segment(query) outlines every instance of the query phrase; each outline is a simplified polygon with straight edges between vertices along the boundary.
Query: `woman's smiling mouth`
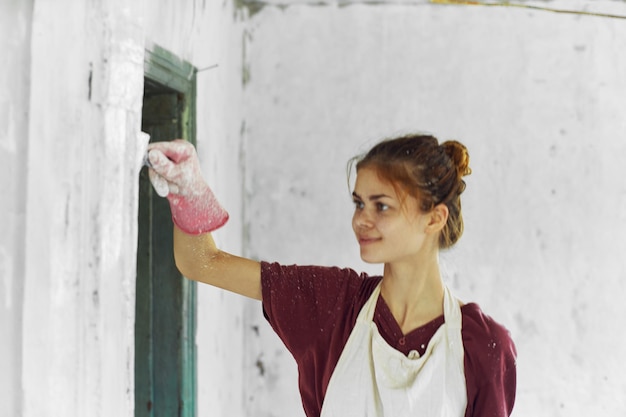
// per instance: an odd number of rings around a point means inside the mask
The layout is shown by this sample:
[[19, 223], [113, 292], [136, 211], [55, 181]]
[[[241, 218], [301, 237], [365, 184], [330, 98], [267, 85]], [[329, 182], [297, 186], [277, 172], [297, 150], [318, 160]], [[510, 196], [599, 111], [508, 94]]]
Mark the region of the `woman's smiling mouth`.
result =
[[366, 245], [374, 243], [379, 241], [383, 239], [379, 237], [373, 237], [359, 236], [358, 239], [359, 244], [362, 245]]

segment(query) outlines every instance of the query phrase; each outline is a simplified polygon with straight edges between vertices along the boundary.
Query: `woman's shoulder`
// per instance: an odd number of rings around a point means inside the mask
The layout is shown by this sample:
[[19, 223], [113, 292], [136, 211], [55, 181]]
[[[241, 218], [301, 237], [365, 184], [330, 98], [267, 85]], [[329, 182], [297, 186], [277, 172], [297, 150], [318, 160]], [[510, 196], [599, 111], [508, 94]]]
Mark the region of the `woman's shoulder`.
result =
[[262, 261], [261, 266], [262, 276], [267, 279], [279, 280], [284, 280], [294, 282], [308, 282], [312, 284], [319, 284], [323, 281], [329, 281], [338, 284], [344, 283], [356, 287], [362, 287], [366, 289], [370, 287], [372, 291], [375, 286], [382, 278], [378, 276], [371, 276], [363, 272], [360, 273], [353, 269], [347, 267], [327, 266], [313, 265], [283, 264], [276, 262], [271, 262]]
[[463, 321], [462, 326], [462, 335], [465, 352], [465, 374], [468, 387], [468, 396], [471, 396], [472, 411], [470, 415], [488, 415], [501, 416], [510, 415], [515, 401], [516, 385], [516, 347], [507, 328], [487, 314], [475, 303], [469, 303], [461, 307]]
[[265, 307], [290, 305], [292, 300], [297, 297], [304, 303], [308, 301], [319, 306], [321, 302], [327, 304], [335, 309], [342, 308], [349, 308], [355, 304], [359, 304], [371, 294], [382, 277], [374, 277], [364, 273], [358, 273], [354, 269], [329, 266], [305, 265], [286, 265], [278, 263], [261, 262], [261, 275], [263, 302]]
[[462, 326], [462, 335], [467, 365], [477, 374], [488, 374], [495, 375], [515, 366], [517, 352], [514, 342], [508, 329], [482, 310], [477, 303], [468, 303], [461, 307], [463, 321]]
[[461, 310], [463, 319], [463, 327], [469, 326], [469, 330], [477, 332], [478, 334], [487, 335], [495, 334], [497, 335], [509, 333], [505, 326], [497, 321], [485, 312], [482, 309], [476, 302], [470, 302], [461, 306]]
[[300, 264], [289, 264], [278, 262], [260, 261], [263, 272], [284, 275], [290, 275], [292, 276], [304, 274], [313, 277], [331, 275], [345, 275], [352, 278], [368, 278], [367, 274], [363, 273], [359, 274], [354, 269], [346, 267]]
[[484, 312], [477, 303], [469, 303], [463, 305], [461, 309], [463, 321], [462, 328], [463, 338], [465, 346], [469, 343], [472, 347], [476, 347], [482, 349], [488, 348], [494, 350], [508, 350], [515, 347], [509, 331], [506, 327]]
[[278, 263], [261, 262], [262, 302], [264, 315], [292, 353], [304, 352], [313, 344], [331, 334], [338, 321], [351, 323], [353, 314], [372, 292], [379, 279], [355, 272], [353, 269], [310, 265], [286, 265]]

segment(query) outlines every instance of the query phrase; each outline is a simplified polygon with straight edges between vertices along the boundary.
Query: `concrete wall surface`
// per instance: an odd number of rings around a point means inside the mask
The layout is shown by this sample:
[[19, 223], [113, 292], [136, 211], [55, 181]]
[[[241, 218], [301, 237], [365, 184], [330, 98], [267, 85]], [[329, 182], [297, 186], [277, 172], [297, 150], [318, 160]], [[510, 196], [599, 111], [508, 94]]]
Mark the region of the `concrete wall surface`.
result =
[[[34, 2], [31, 47], [29, 122], [27, 132], [15, 132], [19, 140], [28, 140], [26, 188], [25, 235], [24, 258], [25, 262], [22, 337], [22, 412], [23, 416], [46, 415], [127, 415], [132, 408], [134, 296], [134, 256], [136, 250], [137, 178], [141, 151], [136, 138], [141, 119], [143, 56], [141, 31], [130, 9], [77, 5], [59, 8], [58, 4]], [[114, 19], [118, 30], [111, 30]]]
[[[204, 173], [222, 204], [229, 210], [230, 220], [224, 228], [214, 233], [216, 241], [223, 250], [237, 254], [242, 253], [243, 239], [242, 183], [244, 170], [241, 165], [242, 127], [242, 27], [248, 15], [247, 9], [236, 8], [231, 2], [211, 1], [181, 3], [175, 0], [169, 0], [145, 7], [146, 40], [167, 49], [197, 67], [197, 149]], [[204, 285], [197, 285], [197, 415], [244, 416], [243, 388], [245, 359], [244, 342], [244, 298]]]
[[[234, 252], [242, 251], [240, 166], [241, 34], [238, 28], [247, 11], [235, 9], [231, 3], [158, 1], [54, 2], [8, 0], [0, 2], [0, 41], [7, 64], [0, 71], [0, 153], [2, 164], [0, 209], [5, 217], [0, 234], [0, 332], [4, 335], [0, 348], [0, 416], [134, 416], [134, 323], [137, 234], [138, 171], [145, 147], [138, 139], [141, 123], [145, 49], [158, 45], [200, 69], [218, 63], [217, 69], [198, 72], [197, 125], [200, 158], [217, 192], [231, 212], [230, 232], [216, 235], [223, 247]], [[199, 382], [198, 413], [241, 416], [242, 352], [242, 301], [204, 286], [198, 290], [198, 378]]]
[[15, 248], [24, 248], [26, 169], [26, 154], [27, 144], [24, 133], [28, 130], [28, 121], [30, 45], [32, 14], [32, 2], [24, 1], [2, 1], [0, 5], [0, 47], [8, 59], [0, 73], [0, 155], [3, 162], [0, 166], [0, 179], [3, 195], [0, 199], [0, 211], [6, 219], [0, 223], [0, 328], [3, 334], [0, 348], [0, 414], [11, 416], [18, 415], [21, 405], [20, 377], [22, 362], [21, 340], [22, 336], [22, 311], [24, 263], [24, 252]]
[[[584, 13], [557, 13], [532, 8], [441, 5], [424, 1], [373, 2], [127, 1], [58, 2], [7, 0], [0, 2], [0, 45], [8, 63], [0, 69], [0, 189], [0, 212], [6, 217], [0, 226], [0, 380], [0, 416], [133, 416], [134, 323], [138, 174], [143, 148], [139, 141], [145, 50], [157, 45], [197, 67], [197, 146], [204, 174], [231, 215], [230, 223], [214, 235], [223, 250], [265, 260], [347, 266], [375, 273], [381, 268], [360, 263], [350, 227], [352, 207], [344, 163], [382, 138], [417, 130], [463, 141], [470, 150], [473, 170], [464, 199], [466, 233], [457, 247], [442, 256], [448, 283], [462, 299], [475, 302], [510, 329], [519, 349], [517, 416], [625, 415], [626, 362], [621, 359], [626, 343], [619, 330], [625, 325], [626, 265], [626, 188], [620, 163], [626, 147], [622, 105], [626, 90], [626, 25], [608, 14], [626, 15], [623, 1], [523, 2], [543, 8], [566, 7]], [[206, 286], [198, 286], [198, 416], [302, 416], [294, 363], [263, 319], [260, 305]]]
[[[345, 162], [382, 138], [413, 131], [429, 131], [442, 139], [457, 138], [469, 147], [473, 169], [464, 198], [466, 231], [458, 246], [442, 255], [448, 283], [462, 299], [475, 302], [510, 330], [518, 348], [518, 393], [515, 416], [625, 416], [626, 340], [618, 329], [626, 326], [626, 258], [626, 184], [621, 163], [626, 151], [626, 121], [622, 110], [626, 91], [626, 25], [623, 19], [507, 7], [447, 6], [417, 2], [410, 4], [282, 3], [281, 7], [268, 5], [257, 12], [248, 23], [246, 58], [250, 76], [246, 89], [246, 212], [249, 256], [272, 261], [350, 266], [374, 272], [379, 268], [361, 265], [350, 226], [352, 205], [346, 181]], [[255, 351], [269, 372], [250, 375], [254, 416], [296, 416], [302, 413], [296, 385], [297, 372], [292, 359], [252, 305], [248, 314], [259, 328]], [[626, 14], [624, 2], [605, 2], [613, 13]], [[583, 2], [592, 9], [597, 2]], [[553, 7], [552, 2], [534, 2]]]

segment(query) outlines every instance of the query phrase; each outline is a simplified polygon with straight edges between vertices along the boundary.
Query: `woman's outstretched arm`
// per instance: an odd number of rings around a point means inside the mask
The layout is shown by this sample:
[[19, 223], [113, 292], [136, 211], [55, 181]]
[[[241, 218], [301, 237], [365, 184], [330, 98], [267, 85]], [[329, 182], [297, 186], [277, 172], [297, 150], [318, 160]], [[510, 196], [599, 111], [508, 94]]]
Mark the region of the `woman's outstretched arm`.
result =
[[174, 254], [177, 267], [184, 276], [190, 279], [208, 284], [255, 299], [261, 300], [261, 268], [259, 262], [229, 254], [218, 249], [211, 234], [189, 235], [175, 225], [174, 234]]
[[190, 279], [205, 283], [256, 299], [261, 299], [261, 268], [258, 262], [229, 254], [218, 249], [210, 233], [225, 224], [228, 219], [228, 213], [219, 203], [208, 185], [203, 179], [196, 151], [192, 144], [183, 140], [175, 140], [168, 142], [158, 142], [150, 144], [148, 150], [148, 158], [150, 165], [149, 176], [157, 194], [168, 199], [174, 224], [174, 254], [177, 267], [184, 276]]

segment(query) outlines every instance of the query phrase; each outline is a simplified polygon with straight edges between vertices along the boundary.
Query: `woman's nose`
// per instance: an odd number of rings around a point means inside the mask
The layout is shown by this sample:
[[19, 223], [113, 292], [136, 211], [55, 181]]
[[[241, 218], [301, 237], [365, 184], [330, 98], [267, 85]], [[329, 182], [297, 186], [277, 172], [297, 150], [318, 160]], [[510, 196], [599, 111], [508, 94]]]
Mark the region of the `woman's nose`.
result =
[[373, 223], [370, 214], [365, 210], [357, 210], [354, 214], [353, 219], [353, 223], [355, 228], [363, 229], [370, 228]]

